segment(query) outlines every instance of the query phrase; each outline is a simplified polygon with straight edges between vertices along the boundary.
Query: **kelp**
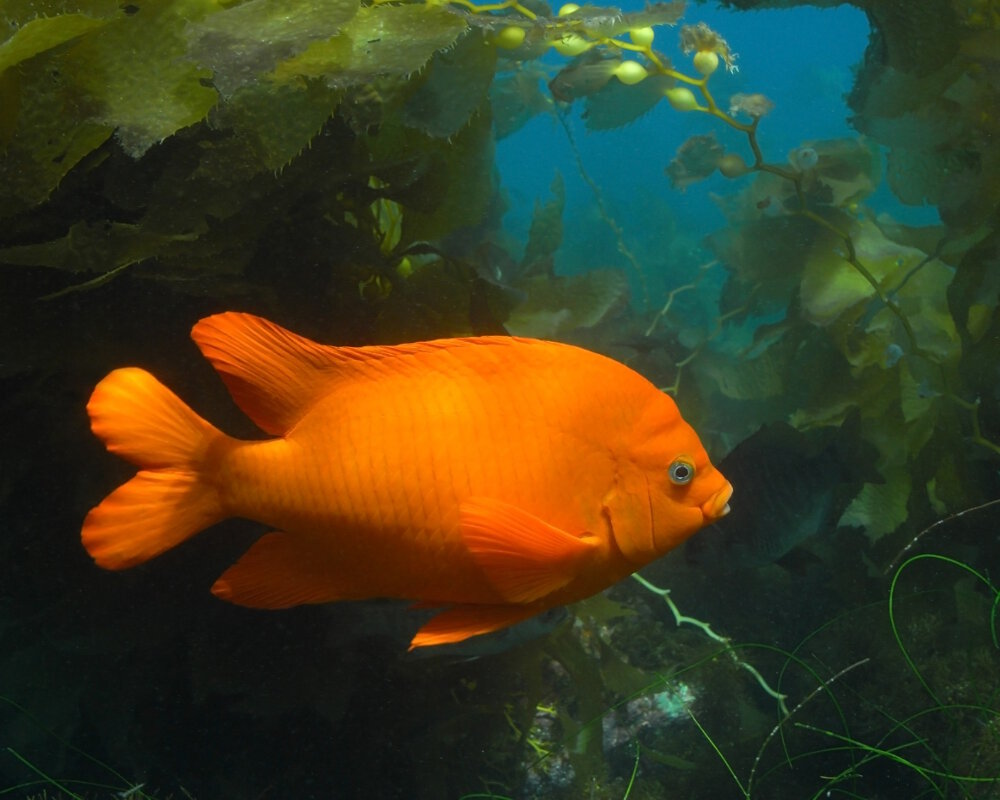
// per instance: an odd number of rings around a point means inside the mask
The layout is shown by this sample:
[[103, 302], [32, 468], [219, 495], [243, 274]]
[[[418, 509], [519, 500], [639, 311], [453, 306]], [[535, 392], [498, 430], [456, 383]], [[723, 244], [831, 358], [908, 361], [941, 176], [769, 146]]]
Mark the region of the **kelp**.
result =
[[412, 5], [359, 7], [337, 36], [310, 44], [302, 54], [286, 60], [274, 69], [273, 77], [278, 83], [312, 77], [323, 78], [335, 86], [351, 85], [377, 77], [403, 75], [421, 69], [437, 51], [451, 46], [468, 26], [460, 16], [442, 7], [418, 4]]
[[[670, 392], [719, 458], [766, 422], [783, 421], [812, 437], [858, 437], [858, 463], [838, 529], [720, 592], [711, 575], [664, 561], [670, 588], [694, 594], [719, 625], [796, 642], [795, 626], [843, 619], [847, 628], [808, 656], [808, 692], [840, 679], [844, 648], [884, 628], [856, 608], [890, 557], [924, 522], [996, 494], [998, 305], [1000, 301], [996, 132], [996, 19], [974, 3], [864, 4], [878, 28], [851, 99], [861, 137], [804, 140], [788, 153], [767, 153], [768, 88], [716, 98], [712, 74], [733, 65], [739, 45], [698, 24], [670, 33], [683, 4], [664, 3], [630, 14], [595, 6], [552, 8], [540, 2], [456, 3], [265, 0], [7, 0], [0, 24], [0, 263], [5, 283], [0, 378], [15, 418], [0, 495], [15, 523], [2, 543], [16, 597], [64, 596], [68, 578], [51, 563], [96, 488], [59, 483], [63, 474], [93, 476], [81, 409], [94, 380], [124, 359], [176, 371], [194, 398], [212, 402], [193, 366], [185, 328], [200, 315], [236, 306], [278, 318], [324, 341], [360, 344], [453, 335], [514, 333], [576, 340], [630, 362]], [[260, 734], [278, 757], [240, 761], [249, 779], [200, 768], [198, 796], [251, 794], [259, 785], [328, 787], [330, 726], [349, 744], [431, 731], [393, 757], [410, 773], [350, 775], [372, 797], [409, 779], [416, 796], [459, 796], [472, 787], [544, 797], [627, 796], [633, 787], [659, 797], [666, 786], [722, 796], [733, 786], [695, 736], [674, 740], [663, 706], [687, 708], [707, 731], [778, 732], [734, 673], [733, 652], [678, 633], [661, 606], [618, 588], [615, 597], [585, 604], [555, 635], [494, 661], [394, 665], [371, 628], [381, 612], [359, 612], [364, 635], [311, 639], [330, 622], [315, 608], [276, 627], [253, 625], [263, 659], [247, 657], [247, 633], [228, 612], [192, 607], [151, 635], [143, 612], [89, 590], [86, 616], [48, 633], [97, 691], [62, 686], [42, 711], [84, 721], [110, 754], [175, 780], [191, 766], [173, 744], [200, 729], [199, 756], [220, 764]], [[500, 228], [505, 202], [494, 145], [539, 113], [567, 122], [577, 104], [589, 131], [620, 130], [665, 100], [676, 112], [701, 114], [706, 128], [650, 170], [663, 197], [718, 173], [735, 182], [717, 198], [726, 223], [698, 249], [652, 198], [619, 222], [597, 188], [597, 224], [611, 225], [618, 250], [635, 274], [664, 266], [663, 295], [632, 299], [619, 264], [583, 258], [564, 274], [567, 198], [560, 176], [536, 206], [526, 243], [511, 241]], [[946, 627], [925, 589], [945, 586], [956, 631], [968, 641], [968, 609], [985, 601], [967, 587], [929, 578], [913, 596], [915, 625]], [[884, 182], [905, 202], [938, 204], [942, 223], [910, 228], [874, 211], [870, 198]], [[3, 622], [23, 656], [4, 667], [11, 684], [47, 651], [31, 648], [39, 618], [5, 606]], [[490, 745], [461, 778], [425, 769], [442, 740], [466, 752], [471, 730]], [[967, 764], [997, 743], [981, 715], [971, 715], [975, 735], [947, 744]], [[847, 784], [834, 750], [823, 747], [816, 770], [795, 770], [791, 781]], [[967, 651], [943, 648], [932, 659], [942, 684]], [[37, 484], [47, 495], [81, 498], [44, 508], [41, 523], [26, 487]], [[850, 718], [855, 737], [872, 728], [872, 710], [863, 702]], [[179, 687], [173, 656], [181, 640], [195, 643]], [[739, 657], [765, 670], [774, 652], [760, 644]], [[627, 241], [639, 224], [663, 230], [632, 252]], [[406, 711], [415, 686], [437, 689], [413, 717]], [[989, 546], [988, 526], [958, 544], [968, 553]], [[897, 691], [899, 671], [886, 668], [874, 697]], [[977, 654], [976, 679], [996, 670], [992, 651]], [[832, 715], [820, 717], [828, 739], [846, 735]], [[166, 715], [164, 705], [187, 691], [192, 704]], [[719, 124], [746, 136], [744, 145], [714, 133]], [[315, 740], [321, 771], [298, 750]], [[889, 647], [871, 658], [890, 667], [899, 654]], [[766, 765], [755, 776], [760, 785], [780, 772]], [[358, 749], [350, 763], [376, 763]], [[308, 735], [281, 738], [291, 724]]]
[[358, 0], [341, 0], [320, 4], [307, 0], [251, 0], [218, 11], [200, 20], [195, 20], [186, 26], [187, 58], [210, 71], [213, 86], [226, 98], [239, 88], [251, 83], [309, 47], [313, 42], [324, 41], [341, 34], [344, 27], [359, 11]]
[[[299, 292], [293, 285], [269, 286], [269, 282], [298, 274], [263, 264], [305, 219], [293, 219], [312, 191], [325, 197], [308, 216], [328, 227], [317, 239], [349, 244], [345, 252], [329, 252], [329, 288], [316, 273], [307, 282], [321, 297], [380, 275], [383, 295], [400, 276], [392, 271], [409, 250], [429, 242], [452, 251], [445, 261], [463, 260], [462, 231], [487, 230], [500, 203], [493, 164], [495, 77], [504, 69], [523, 76], [541, 74], [497, 44], [512, 18], [435, 4], [358, 4], [355, 0], [219, 3], [214, 0], [150, 0], [123, 6], [95, 2], [11, 5], [6, 39], [0, 41], [1, 144], [0, 189], [0, 259], [10, 267], [46, 268], [80, 274], [64, 291], [95, 288], [126, 273], [197, 291], [198, 284], [261, 298]], [[676, 21], [682, 6], [674, 2], [622, 17], [616, 10], [588, 7], [564, 18], [539, 16], [524, 21], [541, 52], [570, 35], [610, 37], [637, 26]], [[389, 202], [397, 209], [396, 240], [387, 248], [370, 203]], [[60, 219], [57, 210], [95, 193], [102, 198], [84, 220]], [[522, 120], [549, 107], [529, 92], [510, 110]], [[358, 315], [384, 320], [385, 310], [362, 301]], [[443, 323], [434, 333], [462, 332]], [[308, 187], [308, 175], [324, 176]], [[465, 290], [471, 303], [474, 281]]]
[[992, 177], [1000, 167], [996, 150], [988, 142], [997, 135], [999, 122], [994, 112], [999, 83], [994, 66], [996, 56], [983, 43], [996, 40], [996, 12], [976, 10], [976, 4], [957, 4], [936, 0], [904, 13], [887, 4], [872, 2], [870, 10], [886, 46], [871, 50], [849, 100], [856, 113], [856, 127], [887, 146], [889, 183], [901, 201], [917, 205], [926, 202], [938, 205], [943, 222], [953, 231], [970, 232], [990, 223], [1000, 205], [1000, 190]]
[[553, 339], [565, 338], [577, 329], [593, 327], [624, 305], [627, 295], [627, 280], [622, 271], [594, 269], [580, 275], [560, 276], [534, 276], [514, 283], [512, 287], [525, 293], [525, 300], [512, 310], [504, 326], [514, 335]]
[[[672, 384], [691, 403], [712, 405], [738, 429], [733, 413], [753, 419], [788, 419], [799, 428], [839, 425], [854, 407], [861, 410], [862, 435], [877, 448], [882, 483], [867, 483], [840, 523], [863, 528], [873, 541], [898, 530], [913, 513], [925, 516], [940, 499], [931, 487], [955, 484], [953, 471], [967, 445], [960, 439], [963, 426], [986, 452], [1000, 453], [995, 439], [982, 434], [979, 400], [964, 399], [985, 390], [978, 376], [968, 383], [971, 344], [996, 325], [997, 289], [982, 267], [992, 251], [985, 218], [995, 219], [993, 156], [956, 143], [969, 134], [967, 114], [944, 111], [949, 103], [980, 111], [988, 101], [983, 79], [955, 79], [961, 67], [951, 61], [933, 68], [872, 67], [862, 78], [871, 119], [858, 126], [877, 139], [892, 139], [887, 180], [904, 202], [941, 202], [944, 225], [915, 230], [874, 214], [863, 205], [880, 182], [876, 142], [868, 139], [803, 142], [782, 161], [768, 162], [755, 137], [767, 106], [761, 104], [748, 125], [735, 115], [751, 108], [745, 99], [731, 101], [728, 115], [706, 87], [718, 61], [708, 50], [694, 68], [704, 76], [666, 94], [678, 111], [703, 111], [747, 135], [753, 161], [723, 149], [709, 133], [691, 138], [666, 170], [676, 188], [688, 187], [717, 170], [733, 180], [755, 173], [740, 192], [718, 198], [729, 225], [707, 240], [730, 277], [720, 296], [720, 326], [677, 363], [694, 384]], [[913, 147], [913, 159], [936, 170], [939, 183], [921, 182], [923, 172], [899, 166], [898, 155]], [[739, 348], [735, 324], [753, 331], [753, 344]], [[946, 466], [932, 456], [949, 453]], [[803, 378], [816, 391], [801, 392]]]
[[[924, 449], [971, 427], [973, 442], [997, 452], [980, 418], [981, 370], [1000, 297], [990, 225], [1000, 207], [992, 106], [996, 92], [991, 18], [928, 5], [917, 18], [874, 4], [870, 10], [879, 32], [851, 98], [864, 138], [804, 141], [780, 160], [768, 161], [756, 139], [772, 100], [748, 91], [717, 102], [708, 85], [716, 68], [735, 69], [733, 47], [705, 24], [681, 26], [676, 50], [694, 67], [690, 75], [661, 51], [654, 28], [677, 22], [684, 4], [663, 2], [631, 14], [594, 6], [495, 5], [293, 0], [145, 0], [126, 6], [80, 1], [9, 4], [0, 45], [0, 179], [0, 258], [8, 268], [49, 269], [74, 275], [46, 298], [97, 287], [128, 273], [185, 291], [211, 286], [224, 295], [342, 309], [368, 332], [398, 330], [406, 298], [426, 309], [420, 330], [430, 336], [487, 328], [563, 337], [619, 314], [627, 302], [624, 280], [613, 268], [561, 277], [552, 268], [561, 239], [562, 195], [538, 209], [522, 259], [483, 246], [495, 240], [502, 204], [494, 163], [494, 142], [537, 114], [579, 101], [590, 130], [621, 128], [665, 100], [678, 112], [701, 112], [748, 136], [749, 155], [726, 148], [710, 130], [688, 139], [666, 170], [674, 187], [689, 189], [716, 172], [745, 184], [719, 201], [728, 223], [707, 242], [729, 276], [718, 297], [718, 327], [674, 331], [688, 350], [669, 387], [709, 409], [712, 386], [727, 414], [744, 409], [722, 438], [731, 446], [761, 413], [806, 427], [838, 424], [851, 408], [861, 408], [863, 435], [877, 446], [883, 478], [923, 460]], [[903, 202], [938, 203], [943, 225], [914, 232], [873, 214], [864, 204], [882, 180], [877, 143], [889, 142], [886, 180]], [[810, 357], [826, 360], [836, 385], [817, 375], [812, 390], [791, 385]], [[911, 485], [926, 508], [939, 476], [934, 473]], [[922, 44], [929, 18], [948, 21], [947, 34]], [[82, 220], [62, 212], [97, 196]], [[629, 254], [621, 229], [602, 205], [622, 253]], [[539, 58], [551, 48], [565, 59], [551, 67]], [[452, 288], [429, 300], [434, 281]]]

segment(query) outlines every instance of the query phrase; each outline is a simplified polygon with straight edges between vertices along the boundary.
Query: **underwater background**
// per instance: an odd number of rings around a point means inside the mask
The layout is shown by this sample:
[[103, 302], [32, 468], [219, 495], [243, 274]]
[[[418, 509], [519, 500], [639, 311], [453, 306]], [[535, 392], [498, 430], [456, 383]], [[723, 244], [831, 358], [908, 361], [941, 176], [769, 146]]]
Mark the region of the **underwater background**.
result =
[[[541, 1], [364, 3], [353, 0], [0, 0], [0, 437], [0, 796], [178, 798], [1000, 798], [1000, 589], [1000, 234], [1000, 6], [991, 0], [678, 3], [553, 9]], [[208, 593], [213, 580], [263, 532], [254, 522], [228, 521], [144, 566], [117, 574], [97, 569], [78, 541], [84, 514], [131, 473], [90, 433], [85, 405], [95, 382], [119, 365], [145, 366], [231, 435], [258, 437], [187, 336], [194, 321], [223, 309], [254, 312], [322, 342], [354, 345], [500, 332], [569, 341], [618, 358], [672, 394], [735, 489], [730, 517], [606, 593], [514, 629], [416, 656], [405, 649], [420, 620], [400, 602], [369, 602], [259, 612], [224, 604]]]

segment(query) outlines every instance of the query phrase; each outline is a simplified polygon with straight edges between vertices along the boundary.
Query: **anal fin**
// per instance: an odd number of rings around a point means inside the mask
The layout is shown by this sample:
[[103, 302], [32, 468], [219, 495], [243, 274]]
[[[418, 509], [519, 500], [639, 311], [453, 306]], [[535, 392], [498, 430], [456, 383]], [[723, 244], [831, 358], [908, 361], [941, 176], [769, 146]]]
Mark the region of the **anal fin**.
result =
[[421, 627], [411, 641], [409, 649], [460, 642], [470, 637], [495, 631], [518, 623], [540, 612], [538, 608], [518, 605], [484, 605], [467, 604], [456, 606], [433, 617]]
[[344, 599], [345, 593], [334, 578], [332, 573], [324, 569], [322, 560], [310, 548], [303, 547], [300, 540], [280, 532], [271, 532], [258, 539], [245, 554], [216, 580], [210, 591], [218, 597], [238, 605], [255, 608], [278, 609], [307, 604], [316, 604]]

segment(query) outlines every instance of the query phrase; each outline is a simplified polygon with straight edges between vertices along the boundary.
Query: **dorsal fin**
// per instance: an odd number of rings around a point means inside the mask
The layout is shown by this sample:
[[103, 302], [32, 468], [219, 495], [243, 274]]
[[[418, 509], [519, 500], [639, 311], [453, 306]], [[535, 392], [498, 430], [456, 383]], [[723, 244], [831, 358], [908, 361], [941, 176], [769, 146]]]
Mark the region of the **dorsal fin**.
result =
[[191, 336], [203, 354], [219, 373], [236, 403], [262, 430], [275, 435], [284, 435], [329, 389], [330, 382], [337, 379], [337, 348], [320, 345], [259, 317], [235, 312], [227, 312], [202, 319], [192, 329]]
[[[336, 381], [377, 376], [379, 366], [391, 360], [395, 370], [407, 362], [415, 366], [420, 363], [419, 357], [442, 352], [467, 350], [469, 345], [492, 344], [495, 348], [530, 343], [534, 340], [497, 336], [445, 339], [390, 346], [341, 347], [321, 345], [260, 317], [240, 312], [226, 312], [202, 319], [193, 327], [191, 335], [200, 350], [219, 373], [238, 406], [266, 433], [284, 436], [318, 400], [327, 395]], [[404, 356], [417, 356], [416, 360], [400, 361]]]

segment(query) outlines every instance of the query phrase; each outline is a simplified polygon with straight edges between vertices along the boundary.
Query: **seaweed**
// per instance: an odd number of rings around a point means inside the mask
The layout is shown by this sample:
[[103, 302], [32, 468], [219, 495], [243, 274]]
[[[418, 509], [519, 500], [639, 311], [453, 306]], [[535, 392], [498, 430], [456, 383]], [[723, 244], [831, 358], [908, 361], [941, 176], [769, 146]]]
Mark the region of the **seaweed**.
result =
[[[995, 550], [988, 527], [956, 512], [998, 495], [997, 337], [1000, 332], [996, 49], [1000, 21], [989, 3], [863, 3], [877, 29], [850, 99], [860, 137], [804, 140], [788, 153], [767, 152], [772, 98], [754, 90], [723, 97], [718, 75], [737, 66], [738, 44], [697, 23], [671, 33], [684, 4], [661, 3], [630, 15], [613, 8], [538, 3], [152, 0], [8, 0], [0, 24], [0, 264], [4, 281], [0, 377], [11, 418], [0, 495], [11, 534], [2, 541], [11, 599], [2, 609], [10, 683], [37, 661], [58, 664], [15, 696], [38, 698], [52, 681], [43, 710], [120, 772], [97, 767], [112, 791], [139, 793], [132, 774], [166, 787], [197, 771], [197, 795], [242, 795], [259, 779], [287, 794], [348, 783], [372, 797], [410, 781], [410, 797], [459, 796], [482, 778], [480, 796], [619, 797], [755, 795], [988, 796], [997, 770], [995, 589], [985, 567]], [[209, 607], [184, 605], [152, 633], [143, 616], [177, 602], [156, 580], [148, 603], [132, 609], [110, 583], [97, 583], [68, 544], [99, 479], [79, 411], [96, 376], [123, 359], [156, 363], [190, 392], [210, 395], [211, 378], [198, 373], [182, 336], [193, 318], [232, 305], [272, 316], [325, 339], [358, 344], [489, 332], [572, 339], [629, 361], [670, 392], [719, 457], [770, 420], [860, 438], [876, 456], [836, 528], [727, 585], [684, 565], [655, 565], [648, 576], [730, 635], [723, 643], [680, 629], [660, 597], [629, 584], [575, 612], [557, 633], [486, 662], [396, 663], [375, 627], [384, 610], [357, 611], [366, 631], [346, 648], [321, 617], [288, 615], [279, 626], [248, 625]], [[547, 202], [537, 204], [526, 243], [511, 241], [501, 226], [506, 203], [494, 145], [538, 114], [559, 120], [621, 263], [584, 263], [572, 274], [558, 274], [573, 208], [558, 177]], [[653, 154], [658, 185], [633, 216], [607, 199], [577, 150], [570, 115], [581, 112], [586, 130], [628, 141], [630, 123], [665, 104], [706, 124], [674, 154]], [[724, 224], [654, 282], [655, 253], [629, 242], [648, 219], [664, 229], [664, 250], [684, 242], [662, 199], [719, 174], [733, 183], [718, 199]], [[23, 736], [3, 764], [6, 780], [83, 792], [59, 777], [80, 755], [25, 747]], [[885, 184], [902, 203], [937, 205], [941, 223], [913, 228], [879, 213], [872, 196]], [[889, 560], [924, 524], [955, 514], [932, 535], [936, 553]], [[484, 743], [460, 770], [439, 770], [440, 741], [463, 748], [472, 737]], [[748, 664], [792, 706], [790, 716], [748, 676]], [[224, 774], [226, 747], [248, 749], [240, 775]], [[892, 777], [888, 787], [870, 782], [876, 767]], [[184, 581], [210, 570], [191, 560]], [[194, 736], [191, 753], [169, 745]], [[631, 298], [623, 267], [643, 295]]]

